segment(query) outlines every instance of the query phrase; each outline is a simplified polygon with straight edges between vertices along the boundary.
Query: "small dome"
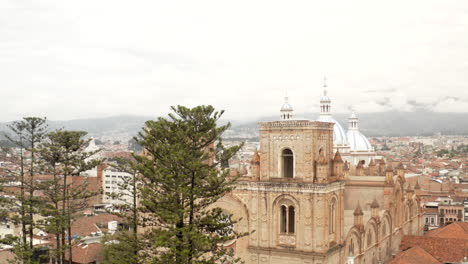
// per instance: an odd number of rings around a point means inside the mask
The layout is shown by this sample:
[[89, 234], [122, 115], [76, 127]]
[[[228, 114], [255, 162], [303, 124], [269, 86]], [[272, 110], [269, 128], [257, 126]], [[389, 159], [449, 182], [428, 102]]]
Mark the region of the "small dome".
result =
[[321, 98], [320, 101], [323, 102], [331, 102], [331, 100], [326, 93], [324, 93]]
[[282, 111], [293, 111], [293, 107], [287, 102], [286, 102], [282, 105], [281, 110]]
[[341, 125], [331, 116], [320, 115], [317, 121], [324, 122], [328, 122], [333, 123], [335, 124], [333, 130], [333, 143], [334, 145], [338, 145], [347, 144], [348, 142], [347, 140], [345, 131]]

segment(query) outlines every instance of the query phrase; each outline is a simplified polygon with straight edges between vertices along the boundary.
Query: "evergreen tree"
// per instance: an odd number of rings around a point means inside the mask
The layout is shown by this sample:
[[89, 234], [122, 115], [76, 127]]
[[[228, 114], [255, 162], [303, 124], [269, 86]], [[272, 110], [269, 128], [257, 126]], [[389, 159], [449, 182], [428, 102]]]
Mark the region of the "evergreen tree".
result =
[[44, 195], [43, 208], [41, 212], [47, 219], [43, 224], [44, 228], [50, 233], [55, 234], [55, 247], [51, 253], [51, 261], [54, 263], [66, 263], [66, 252], [67, 253], [68, 263], [72, 263], [72, 237], [71, 227], [73, 220], [77, 213], [88, 207], [88, 199], [98, 194], [89, 191], [87, 182], [77, 184], [72, 181], [72, 176], [78, 176], [80, 173], [95, 167], [102, 162], [100, 159], [89, 160], [89, 158], [98, 152], [87, 152], [84, 148], [88, 145], [89, 141], [82, 138], [88, 133], [81, 131], [67, 131], [60, 130], [49, 133], [46, 140], [40, 149], [41, 156], [48, 172], [54, 177], [42, 185]]
[[160, 118], [156, 121], [147, 121], [145, 127], [136, 140], [144, 149], [146, 156], [134, 156], [137, 161], [137, 169], [141, 174], [142, 183], [140, 204], [145, 217], [143, 225], [147, 226], [149, 230], [142, 239], [144, 249], [140, 253], [152, 263], [202, 264], [217, 263], [234, 263], [240, 261], [231, 256], [222, 244], [247, 234], [240, 234], [234, 231], [232, 227], [237, 222], [219, 208], [210, 208], [220, 198], [232, 190], [238, 177], [229, 178], [229, 169], [220, 167], [239, 150], [241, 146], [225, 147], [221, 139], [222, 135], [231, 125], [216, 126], [224, 111], [218, 112], [211, 106], [200, 106], [193, 108], [178, 106], [173, 108], [168, 118]]
[[[39, 163], [37, 159], [37, 148], [41, 143], [47, 130], [46, 118], [32, 117], [26, 117], [22, 120], [13, 122], [9, 127], [13, 134], [12, 136], [7, 136], [7, 139], [14, 144], [19, 151], [18, 163], [19, 167], [19, 171], [15, 172], [20, 186], [20, 190], [19, 194], [15, 194], [17, 202], [13, 203], [12, 207], [18, 209], [18, 217], [15, 218], [15, 222], [21, 224], [21, 240], [16, 240], [15, 247], [15, 252], [19, 259], [24, 263], [35, 263], [38, 261], [34, 259], [33, 232], [35, 225], [34, 216], [40, 207], [40, 202], [34, 194], [38, 189], [34, 177], [38, 172]], [[29, 155], [24, 154], [27, 152]]]

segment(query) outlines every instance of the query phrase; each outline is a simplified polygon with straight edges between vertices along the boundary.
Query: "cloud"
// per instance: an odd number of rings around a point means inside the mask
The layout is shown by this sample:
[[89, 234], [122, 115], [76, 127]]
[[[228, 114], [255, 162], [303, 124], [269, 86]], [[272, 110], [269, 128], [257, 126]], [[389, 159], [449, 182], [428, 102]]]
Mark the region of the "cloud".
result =
[[384, 4], [369, 0], [361, 0], [351, 3], [343, 2], [336, 9], [336, 3], [325, 1], [297, 1], [288, 4], [272, 1], [186, 1], [143, 1], [129, 5], [128, 1], [112, 0], [94, 1], [90, 0], [74, 1], [45, 0], [29, 1], [6, 0], [0, 2], [0, 91], [3, 99], [0, 120], [5, 121], [19, 118], [25, 115], [45, 115], [52, 119], [66, 119], [131, 114], [154, 116], [167, 113], [170, 105], [185, 104], [189, 105], [210, 104], [226, 110], [226, 117], [233, 119], [253, 119], [263, 116], [276, 115], [283, 101], [284, 91], [288, 90], [291, 103], [298, 112], [319, 112], [318, 102], [322, 92], [322, 76], [327, 74], [329, 95], [333, 99], [333, 112], [347, 112], [351, 104], [359, 113], [391, 110], [410, 111], [421, 108], [436, 111], [464, 111], [468, 97], [468, 63], [468, 19], [468, 1], [434, 2], [426, 5], [400, 0]]

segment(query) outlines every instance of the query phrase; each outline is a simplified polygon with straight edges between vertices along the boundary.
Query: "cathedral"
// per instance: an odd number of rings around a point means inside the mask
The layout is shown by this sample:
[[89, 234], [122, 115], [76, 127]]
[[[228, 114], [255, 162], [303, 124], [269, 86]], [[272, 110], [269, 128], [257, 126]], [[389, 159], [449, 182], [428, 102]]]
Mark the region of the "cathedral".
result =
[[226, 244], [247, 264], [320, 264], [331, 263], [364, 264], [383, 263], [397, 253], [402, 236], [407, 234], [422, 235], [423, 229], [422, 212], [419, 199], [412, 188], [405, 180], [405, 170], [401, 164], [395, 169], [377, 156], [367, 138], [359, 131], [358, 120], [354, 112], [349, 119], [349, 127], [346, 133], [340, 124], [331, 116], [331, 101], [325, 89], [320, 101], [320, 117], [315, 121], [294, 117], [293, 108], [286, 99], [280, 110], [280, 117], [278, 121], [259, 123], [260, 137], [260, 149], [254, 154], [248, 170], [241, 171], [241, 176], [234, 191], [220, 199], [214, 206], [220, 207], [239, 221], [234, 228], [241, 232], [249, 232], [249, 235]]

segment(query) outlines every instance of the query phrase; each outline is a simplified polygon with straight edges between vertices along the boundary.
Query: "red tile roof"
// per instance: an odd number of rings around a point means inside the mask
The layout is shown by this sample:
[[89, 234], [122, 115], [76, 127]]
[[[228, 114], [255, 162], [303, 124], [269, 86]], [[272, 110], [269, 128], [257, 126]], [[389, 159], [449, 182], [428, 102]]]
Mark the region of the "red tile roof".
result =
[[430, 231], [426, 233], [426, 236], [430, 237], [447, 238], [455, 238], [468, 240], [468, 222], [455, 222], [451, 224], [444, 227], [435, 229]]
[[390, 260], [385, 263], [387, 264], [440, 264], [441, 262], [439, 261], [426, 251], [422, 248], [418, 246], [416, 246], [402, 252], [395, 257], [395, 258]]
[[94, 232], [107, 230], [107, 226], [110, 221], [121, 221], [119, 217], [111, 214], [98, 214], [100, 215], [91, 216], [89, 217], [85, 216], [78, 219], [72, 224], [72, 236], [76, 235], [81, 236], [87, 236]]
[[423, 236], [419, 236], [405, 235], [402, 240], [400, 246], [400, 251], [405, 251], [411, 248], [418, 246], [423, 249], [438, 260], [442, 262], [459, 263], [468, 253], [468, 240], [463, 239], [451, 238], [444, 238]]
[[[89, 244], [81, 244], [73, 246], [72, 249], [73, 263], [86, 264], [92, 264], [96, 263], [99, 257], [102, 248], [102, 244], [100, 243], [93, 243]], [[69, 255], [67, 250], [65, 259], [69, 260]]]

